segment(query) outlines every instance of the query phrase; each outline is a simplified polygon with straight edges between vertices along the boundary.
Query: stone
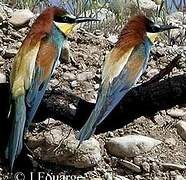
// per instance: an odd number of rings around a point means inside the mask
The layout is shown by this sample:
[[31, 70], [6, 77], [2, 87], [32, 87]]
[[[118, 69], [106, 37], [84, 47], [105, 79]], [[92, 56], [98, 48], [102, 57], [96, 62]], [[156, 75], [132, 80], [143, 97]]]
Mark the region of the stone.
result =
[[143, 170], [146, 172], [150, 172], [150, 167], [149, 163], [145, 162], [143, 162], [142, 165]]
[[4, 53], [3, 58], [11, 58], [15, 57], [16, 53], [17, 55], [17, 50], [15, 49], [6, 49], [5, 51], [5, 55]]
[[153, 77], [159, 73], [159, 70], [157, 69], [151, 69], [147, 72], [146, 76], [149, 78], [152, 78]]
[[167, 110], [167, 114], [174, 118], [182, 117], [186, 115], [186, 112], [184, 110], [180, 109], [176, 109], [178, 108], [174, 109]]
[[136, 175], [135, 178], [135, 180], [143, 180], [144, 178], [140, 175]]
[[70, 61], [70, 56], [71, 58], [70, 51], [70, 46], [68, 41], [65, 41], [64, 45], [63, 46], [61, 54], [59, 59], [61, 63], [69, 63]]
[[54, 87], [58, 85], [59, 84], [59, 80], [55, 79], [51, 79], [49, 83], [51, 86], [52, 87]]
[[21, 9], [23, 10], [18, 10], [14, 11], [11, 15], [11, 19], [10, 17], [9, 22], [13, 25], [17, 27], [22, 26], [30, 21], [30, 18], [31, 20], [34, 16], [34, 14], [28, 9]]
[[140, 173], [141, 171], [140, 167], [131, 162], [130, 162], [126, 160], [123, 160], [119, 163], [123, 166], [126, 167], [136, 173]]
[[[105, 8], [99, 8], [95, 10], [88, 10], [82, 13], [80, 16], [87, 16], [87, 17], [91, 15], [91, 17], [95, 17], [101, 21], [98, 23], [100, 23], [104, 22], [105, 24], [109, 23], [110, 25], [110, 22], [114, 20], [116, 18], [114, 13], [111, 11]], [[90, 24], [97, 24], [97, 22], [93, 22]], [[82, 24], [85, 25], [85, 23]]]
[[77, 80], [80, 81], [84, 81], [91, 80], [94, 76], [95, 75], [91, 72], [83, 72], [77, 75]]
[[127, 136], [111, 138], [107, 143], [106, 141], [106, 147], [109, 153], [115, 156], [123, 158], [128, 157], [134, 157], [141, 154], [149, 151], [154, 147], [162, 143], [161, 142], [160, 140], [153, 139], [153, 138], [140, 135], [125, 135]]
[[185, 24], [186, 22], [185, 17], [184, 19], [183, 14], [181, 11], [177, 11], [173, 13], [170, 13], [167, 17], [167, 21], [172, 24], [174, 25], [178, 25]]
[[158, 172], [160, 168], [158, 164], [156, 162], [152, 162], [151, 165], [151, 169], [156, 172]]
[[2, 57], [1, 55], [0, 58], [0, 66], [4, 65], [5, 62], [3, 58]]
[[65, 72], [63, 75], [63, 79], [70, 81], [72, 81], [76, 79], [76, 76], [72, 73], [68, 72]]
[[99, 84], [95, 84], [94, 87], [95, 90], [98, 90], [100, 85]]
[[77, 149], [79, 142], [80, 141], [76, 140], [75, 135], [71, 128], [68, 126], [59, 121], [53, 121], [53, 123], [48, 123], [47, 126], [45, 122], [46, 129], [42, 130], [38, 129], [38, 132], [33, 134], [31, 132], [27, 134], [28, 146], [32, 151], [35, 156], [44, 161], [54, 163], [58, 165], [62, 165], [69, 166], [77, 168], [88, 168], [96, 166], [101, 159], [102, 158], [101, 153], [101, 149], [98, 141], [94, 138], [93, 137], [88, 140], [83, 142], [78, 149]]
[[110, 36], [106, 39], [112, 43], [116, 43], [118, 40], [118, 36], [116, 35], [108, 35]]
[[136, 165], [141, 166], [143, 159], [143, 157], [141, 156], [136, 156], [136, 158], [135, 156], [133, 160]]
[[[135, 14], [139, 12], [137, 11], [136, 10], [138, 6], [138, 2], [140, 7], [140, 8], [142, 12], [146, 14], [148, 16], [152, 16], [154, 12], [156, 12], [158, 7], [155, 2], [154, 2], [151, 0], [137, 0], [139, 1], [133, 0], [114, 0], [113, 2], [112, 0], [110, 4], [109, 2], [109, 6], [112, 11], [121, 16], [126, 17], [125, 15], [131, 14], [129, 15], [133, 16], [131, 15], [137, 15]], [[122, 5], [125, 4], [125, 6]]]
[[173, 138], [167, 138], [166, 140], [165, 138], [165, 143], [169, 145], [170, 146], [176, 146], [176, 140]]
[[21, 40], [22, 36], [20, 33], [16, 32], [11, 32], [11, 35], [12, 37], [18, 39], [16, 38], [20, 38]]
[[113, 180], [113, 175], [109, 173], [105, 173], [104, 176], [106, 180]]
[[78, 84], [76, 80], [75, 80], [70, 83], [70, 84], [72, 88], [74, 88], [78, 86]]
[[69, 108], [71, 112], [70, 115], [71, 113], [74, 117], [77, 111], [77, 108], [72, 104], [69, 104]]
[[3, 4], [0, 2], [0, 8], [2, 8], [4, 12], [5, 12], [7, 16], [10, 16], [11, 12], [12, 14], [13, 12], [12, 8], [8, 7], [7, 5]]
[[177, 132], [184, 141], [186, 142], [186, 122], [181, 120], [177, 123], [176, 128], [177, 128]]
[[129, 179], [123, 176], [118, 175], [114, 177], [113, 176], [113, 180], [129, 180]]
[[162, 167], [166, 168], [164, 169], [175, 170], [186, 170], [186, 166], [184, 165], [177, 164], [169, 163], [162, 163], [162, 165], [161, 163]]
[[2, 23], [7, 17], [7, 16], [4, 10], [0, 7], [0, 23]]
[[185, 178], [181, 175], [176, 175], [175, 178], [175, 180], [185, 180]]
[[6, 83], [6, 76], [4, 74], [0, 73], [0, 83]]

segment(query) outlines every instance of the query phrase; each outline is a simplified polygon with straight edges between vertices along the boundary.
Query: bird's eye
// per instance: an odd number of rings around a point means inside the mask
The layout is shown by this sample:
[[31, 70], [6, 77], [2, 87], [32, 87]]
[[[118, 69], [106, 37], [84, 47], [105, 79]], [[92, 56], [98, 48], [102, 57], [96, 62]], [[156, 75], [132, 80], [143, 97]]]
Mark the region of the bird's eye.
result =
[[156, 24], [152, 23], [148, 25], [150, 26], [147, 27], [147, 32], [154, 33], [161, 31], [160, 30], [160, 26]]
[[66, 23], [69, 22], [69, 18], [67, 16], [63, 16], [65, 17], [62, 17], [62, 22]]
[[67, 16], [63, 16], [62, 18], [62, 22], [65, 23], [70, 23], [68, 24], [73, 23], [71, 24], [75, 23], [75, 18], [74, 18]]

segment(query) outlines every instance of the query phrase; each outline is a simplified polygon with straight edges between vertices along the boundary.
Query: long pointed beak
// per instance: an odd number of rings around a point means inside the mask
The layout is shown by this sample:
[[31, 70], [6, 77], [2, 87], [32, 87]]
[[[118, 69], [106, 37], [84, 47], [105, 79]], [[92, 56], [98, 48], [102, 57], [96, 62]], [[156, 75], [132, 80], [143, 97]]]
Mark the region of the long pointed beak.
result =
[[179, 27], [171, 25], [160, 25], [160, 31], [163, 31], [173, 29], [178, 29]]
[[75, 19], [75, 23], [79, 23], [91, 21], [101, 21], [99, 20], [94, 18], [86, 17], [78, 17]]

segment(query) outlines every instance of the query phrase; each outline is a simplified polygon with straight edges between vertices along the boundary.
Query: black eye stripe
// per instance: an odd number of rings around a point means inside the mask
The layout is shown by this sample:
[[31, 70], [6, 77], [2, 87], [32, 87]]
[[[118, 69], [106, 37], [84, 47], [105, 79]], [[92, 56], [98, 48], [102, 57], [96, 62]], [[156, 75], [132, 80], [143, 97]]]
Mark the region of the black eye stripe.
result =
[[59, 16], [55, 16], [54, 19], [55, 22], [64, 23], [74, 23], [75, 21], [76, 20], [68, 16], [61, 16], [63, 17]]

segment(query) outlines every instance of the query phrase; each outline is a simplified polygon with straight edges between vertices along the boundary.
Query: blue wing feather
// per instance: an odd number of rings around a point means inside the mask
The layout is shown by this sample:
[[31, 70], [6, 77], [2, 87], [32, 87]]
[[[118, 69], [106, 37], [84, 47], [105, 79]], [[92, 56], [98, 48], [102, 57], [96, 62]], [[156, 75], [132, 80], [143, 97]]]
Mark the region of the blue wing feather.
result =
[[55, 45], [57, 50], [56, 57], [51, 72], [48, 76], [44, 81], [40, 81], [40, 80], [43, 75], [43, 71], [40, 67], [36, 66], [35, 69], [35, 76], [32, 81], [32, 84], [26, 96], [27, 112], [27, 118], [25, 128], [25, 130], [26, 132], [33, 119], [40, 104], [45, 92], [48, 83], [55, 68], [58, 64], [60, 54], [65, 38], [62, 34], [57, 28], [56, 26], [53, 26], [51, 37], [47, 40], [50, 41]]
[[[77, 137], [80, 141], [80, 143], [84, 140], [89, 139], [91, 135], [95, 132], [96, 128], [96, 126], [100, 124], [108, 115], [115, 107], [125, 95], [136, 83], [139, 79], [142, 73], [145, 71], [149, 57], [150, 49], [152, 45], [152, 44], [148, 38], [146, 38], [143, 44], [140, 45], [133, 50], [126, 65], [125, 66], [118, 76], [113, 79], [111, 83], [107, 81], [102, 83], [99, 91], [97, 100], [96, 105], [89, 118], [85, 124], [80, 131]], [[134, 80], [131, 80], [130, 75], [132, 71], [135, 71], [135, 69], [127, 69], [127, 65], [133, 61], [136, 57], [141, 58], [142, 62], [142, 67], [141, 67], [139, 72], [136, 73], [136, 76]]]
[[36, 67], [35, 79], [34, 77], [32, 84], [32, 85], [29, 90], [26, 96], [26, 102], [27, 108], [26, 113], [27, 111], [26, 118], [25, 131], [27, 131], [34, 117], [42, 99], [44, 95], [48, 82], [50, 78], [50, 76], [44, 81], [36, 81], [36, 79], [40, 79], [38, 78], [42, 77], [42, 70], [38, 67]]

